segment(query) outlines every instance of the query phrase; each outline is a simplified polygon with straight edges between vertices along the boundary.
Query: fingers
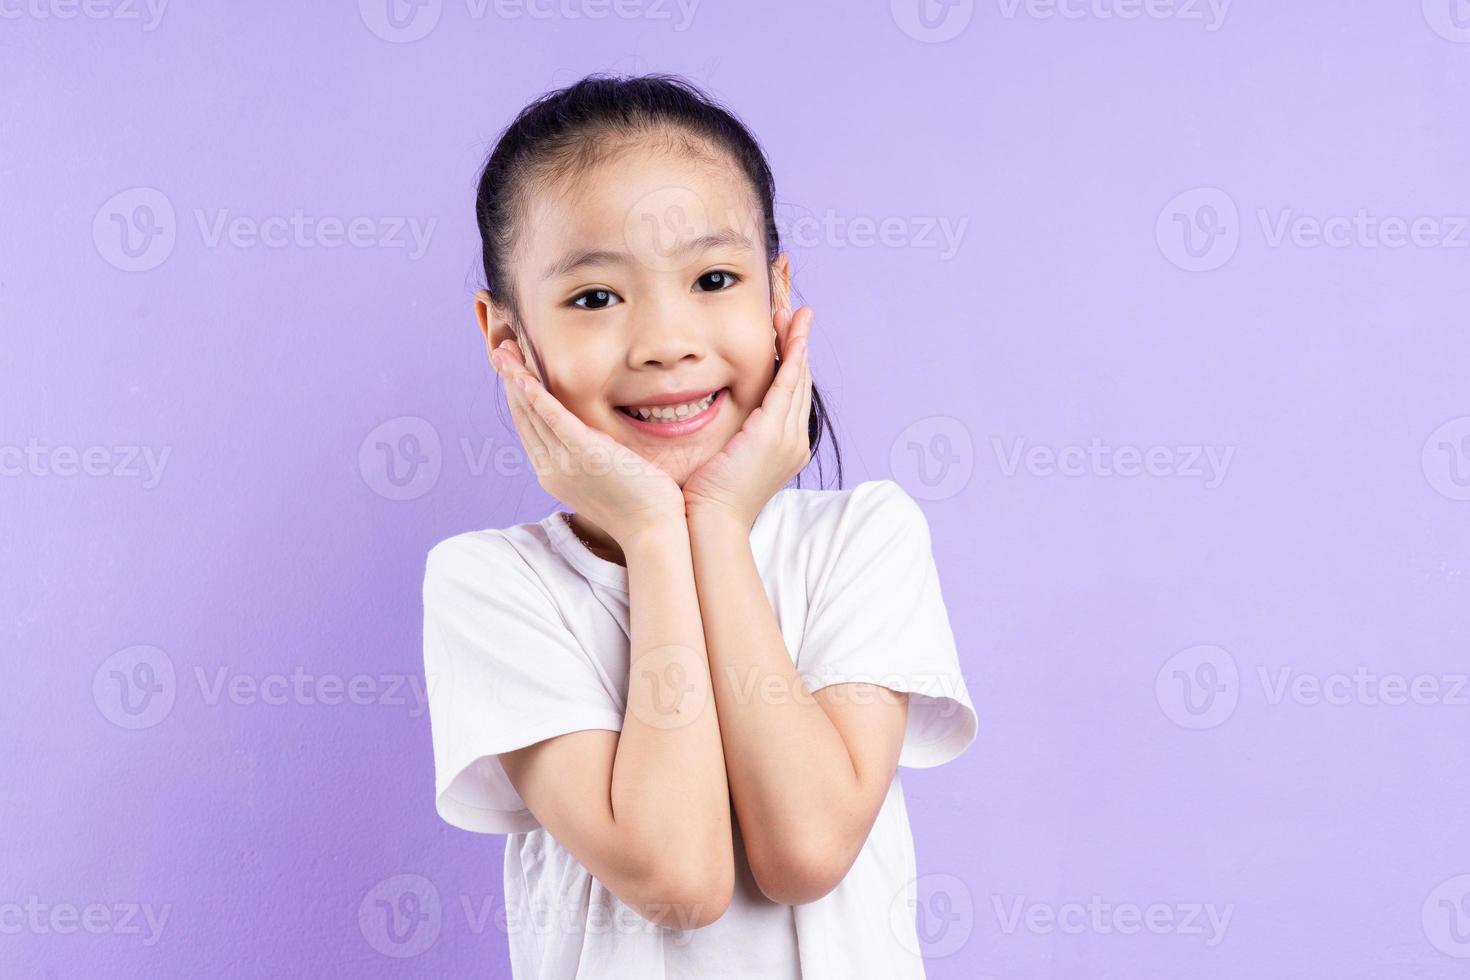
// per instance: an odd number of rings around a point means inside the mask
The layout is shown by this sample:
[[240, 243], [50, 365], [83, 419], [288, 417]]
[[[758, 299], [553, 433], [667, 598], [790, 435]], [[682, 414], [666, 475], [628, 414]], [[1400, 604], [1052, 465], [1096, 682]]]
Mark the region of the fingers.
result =
[[568, 449], [552, 421], [555, 410], [555, 399], [525, 368], [517, 368], [515, 381], [518, 396], [526, 407], [529, 418], [550, 449]]
[[513, 381], [507, 385], [507, 401], [511, 411], [517, 431], [533, 464], [536, 465], [548, 459], [553, 447], [557, 445], [543, 427], [536, 422], [534, 413], [517, 384]]
[[525, 407], [528, 420], [544, 440], [548, 448], [558, 448], [569, 453], [586, 448], [590, 431], [583, 422], [564, 407], [526, 367], [519, 357], [519, 348], [510, 340], [507, 348], [498, 350], [498, 354], [505, 356], [504, 365], [508, 365], [507, 375], [520, 401]]
[[776, 318], [782, 353], [778, 370], [762, 401], [761, 414], [774, 420], [783, 440], [792, 432], [805, 433], [804, 414], [798, 416], [802, 403], [801, 390], [809, 376], [805, 353], [806, 335], [809, 331], [813, 313], [810, 307], [803, 307], [794, 313], [777, 311]]
[[793, 360], [798, 362], [799, 369], [796, 373], [795, 390], [791, 403], [790, 423], [805, 444], [807, 427], [806, 422], [810, 412], [811, 392], [811, 372], [809, 356], [809, 335], [813, 318], [808, 307], [808, 314], [797, 342], [798, 349], [793, 356]]
[[784, 360], [788, 334], [793, 312], [787, 308], [778, 308], [774, 313], [773, 322], [775, 330], [775, 349], [778, 359]]
[[539, 457], [544, 457], [554, 448], [560, 447], [560, 442], [541, 419], [532, 399], [526, 396], [530, 393], [521, 388], [519, 378], [523, 376], [530, 378], [532, 387], [537, 384], [516, 357], [505, 345], [495, 350], [491, 356], [492, 364], [506, 384], [507, 402], [511, 410], [517, 431], [534, 464]]
[[790, 358], [794, 359], [800, 351], [798, 345], [804, 345], [815, 313], [810, 306], [804, 306], [790, 315], [783, 347], [783, 360]]
[[[794, 394], [801, 379], [804, 361], [804, 352], [806, 337], [813, 315], [810, 307], [803, 307], [793, 315], [786, 331], [785, 342], [780, 367], [770, 389], [784, 399], [790, 399]], [[789, 403], [783, 400], [780, 405], [785, 408]]]
[[[523, 390], [517, 381], [515, 396], [522, 406], [526, 417], [549, 450], [563, 451], [567, 448], [546, 417], [548, 400], [552, 397], [532, 378]], [[520, 377], [530, 377], [523, 373]]]

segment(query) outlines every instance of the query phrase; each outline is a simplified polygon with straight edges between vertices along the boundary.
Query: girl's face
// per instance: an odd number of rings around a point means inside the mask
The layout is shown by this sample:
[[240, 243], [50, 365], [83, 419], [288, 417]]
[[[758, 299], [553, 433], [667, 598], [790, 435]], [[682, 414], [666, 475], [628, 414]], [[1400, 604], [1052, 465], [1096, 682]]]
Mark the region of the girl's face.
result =
[[[728, 442], [764, 397], [775, 373], [776, 339], [773, 300], [788, 306], [789, 266], [784, 254], [768, 268], [761, 236], [762, 218], [747, 181], [737, 170], [659, 147], [635, 146], [598, 165], [567, 187], [534, 189], [511, 263], [528, 342], [515, 334], [503, 311], [479, 309], [489, 349], [507, 338], [517, 339], [532, 371], [571, 413], [662, 468], [680, 485]], [[717, 392], [713, 407], [680, 426], [632, 418], [625, 410], [678, 399], [693, 401]], [[702, 401], [686, 413], [696, 416]]]

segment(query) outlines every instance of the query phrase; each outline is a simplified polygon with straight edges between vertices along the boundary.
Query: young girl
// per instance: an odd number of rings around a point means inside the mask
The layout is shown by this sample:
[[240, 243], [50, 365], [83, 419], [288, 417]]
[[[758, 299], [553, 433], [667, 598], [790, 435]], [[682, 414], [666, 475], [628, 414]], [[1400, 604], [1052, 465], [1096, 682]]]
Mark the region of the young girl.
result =
[[912, 837], [896, 766], [934, 767], [956, 757], [975, 738], [976, 716], [959, 667], [921, 509], [896, 482], [876, 479], [844, 491], [787, 488], [815, 454], [825, 414], [812, 386], [807, 354], [812, 309], [790, 310], [790, 269], [775, 232], [773, 178], [759, 145], [739, 121], [686, 81], [664, 76], [590, 77], [528, 105], [502, 135], [482, 172], [476, 204], [487, 289], [476, 294], [477, 320], [540, 486], [566, 506], [535, 522], [457, 534], [429, 551], [423, 591], [425, 668], [441, 688], [431, 704], [438, 814], [464, 830], [507, 834], [503, 882], [512, 970], [515, 978], [629, 980], [723, 977], [822, 980], [922, 978]]

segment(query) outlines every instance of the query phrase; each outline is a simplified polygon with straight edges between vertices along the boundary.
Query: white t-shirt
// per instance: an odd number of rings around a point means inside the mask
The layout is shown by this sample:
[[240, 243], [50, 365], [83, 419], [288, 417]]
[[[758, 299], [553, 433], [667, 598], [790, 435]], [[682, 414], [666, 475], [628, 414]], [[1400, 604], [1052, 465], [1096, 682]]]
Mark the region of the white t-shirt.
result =
[[[430, 549], [424, 583], [424, 657], [430, 697], [437, 811], [448, 823], [475, 832], [508, 834], [504, 863], [506, 923], [513, 975], [518, 980], [711, 980], [722, 977], [770, 980], [905, 980], [925, 977], [917, 935], [914, 844], [900, 781], [896, 774], [865, 845], [839, 886], [817, 901], [792, 907], [765, 899], [751, 876], [732, 806], [737, 881], [729, 909], [715, 924], [693, 930], [654, 925], [620, 901], [537, 822], [505, 775], [496, 755], [570, 731], [622, 728], [630, 662], [627, 569], [591, 553], [556, 510], [540, 521], [457, 534]], [[927, 522], [918, 504], [895, 481], [875, 479], [845, 490], [782, 489], [760, 511], [749, 537], [759, 574], [798, 674], [809, 691], [847, 681], [864, 681], [911, 693], [900, 766], [927, 768], [955, 759], [976, 737], [976, 715], [958, 661], [935, 567]]]

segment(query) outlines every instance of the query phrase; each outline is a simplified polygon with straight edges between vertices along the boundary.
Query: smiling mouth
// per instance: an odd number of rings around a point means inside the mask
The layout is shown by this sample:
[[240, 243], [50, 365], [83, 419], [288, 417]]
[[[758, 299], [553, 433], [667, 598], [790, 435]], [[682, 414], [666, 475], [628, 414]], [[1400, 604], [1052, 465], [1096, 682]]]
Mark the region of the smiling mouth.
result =
[[711, 391], [701, 398], [681, 404], [643, 407], [633, 407], [617, 406], [618, 411], [640, 421], [658, 424], [672, 424], [695, 417], [708, 410], [720, 393], [726, 389], [722, 388]]

